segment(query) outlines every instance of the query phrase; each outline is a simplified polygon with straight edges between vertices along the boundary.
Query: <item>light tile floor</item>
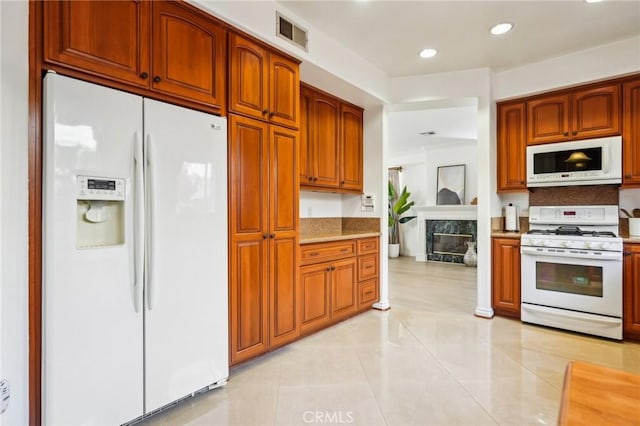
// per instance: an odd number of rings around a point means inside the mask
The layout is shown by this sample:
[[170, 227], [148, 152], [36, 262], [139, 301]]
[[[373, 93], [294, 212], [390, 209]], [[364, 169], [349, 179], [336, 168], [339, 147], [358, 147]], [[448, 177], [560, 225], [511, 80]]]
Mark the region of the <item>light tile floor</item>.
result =
[[292, 425], [321, 424], [384, 425], [525, 425], [556, 424], [564, 371], [568, 361], [578, 359], [640, 374], [640, 343], [623, 343], [530, 325], [504, 318], [484, 319], [474, 316], [476, 296], [476, 270], [457, 265], [415, 263], [411, 257], [390, 261], [390, 298], [392, 309], [386, 312], [370, 311], [232, 369], [227, 386], [191, 399], [146, 421], [150, 425]]

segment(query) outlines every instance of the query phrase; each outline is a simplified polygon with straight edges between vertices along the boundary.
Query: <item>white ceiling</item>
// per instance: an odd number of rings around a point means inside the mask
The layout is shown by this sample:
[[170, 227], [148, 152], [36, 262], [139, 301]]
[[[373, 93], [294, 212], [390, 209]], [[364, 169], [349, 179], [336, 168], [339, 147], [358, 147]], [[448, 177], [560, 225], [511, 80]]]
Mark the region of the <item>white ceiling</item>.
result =
[[[496, 71], [508, 69], [627, 38], [640, 34], [640, 1], [606, 1], [599, 3], [588, 4], [582, 0], [564, 1], [360, 1], [294, 1], [282, 0], [278, 2], [312, 25], [385, 72], [390, 77], [426, 74], [476, 68], [490, 68]], [[511, 32], [501, 36], [491, 36], [488, 31], [491, 26], [502, 21], [512, 22], [515, 26]], [[418, 56], [419, 51], [426, 47], [438, 48], [439, 54], [432, 59], [423, 59]], [[312, 31], [309, 36], [312, 47], [313, 35]]]

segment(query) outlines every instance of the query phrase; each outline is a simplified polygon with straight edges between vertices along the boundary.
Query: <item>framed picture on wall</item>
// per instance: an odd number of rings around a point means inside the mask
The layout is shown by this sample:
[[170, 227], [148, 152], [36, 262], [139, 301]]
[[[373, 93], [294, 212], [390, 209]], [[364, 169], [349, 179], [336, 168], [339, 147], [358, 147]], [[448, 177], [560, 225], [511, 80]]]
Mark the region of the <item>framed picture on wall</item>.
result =
[[437, 190], [436, 205], [464, 205], [466, 170], [466, 167], [463, 163], [462, 165], [441, 166], [437, 168]]

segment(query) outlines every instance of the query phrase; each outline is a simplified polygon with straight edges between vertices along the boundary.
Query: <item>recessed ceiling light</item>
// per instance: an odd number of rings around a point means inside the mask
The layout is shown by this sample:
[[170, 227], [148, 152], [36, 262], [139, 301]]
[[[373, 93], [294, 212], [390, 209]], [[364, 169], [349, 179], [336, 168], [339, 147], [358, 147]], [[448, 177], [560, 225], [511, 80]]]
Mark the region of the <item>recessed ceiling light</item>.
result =
[[605, 0], [585, 0], [586, 3], [596, 3], [604, 1]]
[[427, 49], [423, 49], [419, 54], [420, 57], [425, 58], [430, 58], [435, 56], [438, 52], [436, 49], [428, 48]]
[[499, 35], [504, 34], [511, 30], [513, 28], [513, 24], [509, 23], [500, 23], [490, 28], [490, 33], [494, 35]]

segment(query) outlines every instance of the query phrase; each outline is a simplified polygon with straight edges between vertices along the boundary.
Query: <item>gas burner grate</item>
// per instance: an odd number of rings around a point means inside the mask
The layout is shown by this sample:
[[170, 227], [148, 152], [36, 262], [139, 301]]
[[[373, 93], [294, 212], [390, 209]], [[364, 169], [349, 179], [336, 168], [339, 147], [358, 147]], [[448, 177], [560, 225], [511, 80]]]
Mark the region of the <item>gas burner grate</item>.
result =
[[578, 227], [566, 227], [562, 226], [554, 229], [534, 229], [527, 232], [528, 234], [539, 235], [553, 235], [576, 236], [603, 237], [617, 237], [615, 233], [608, 231], [586, 231], [582, 230]]

